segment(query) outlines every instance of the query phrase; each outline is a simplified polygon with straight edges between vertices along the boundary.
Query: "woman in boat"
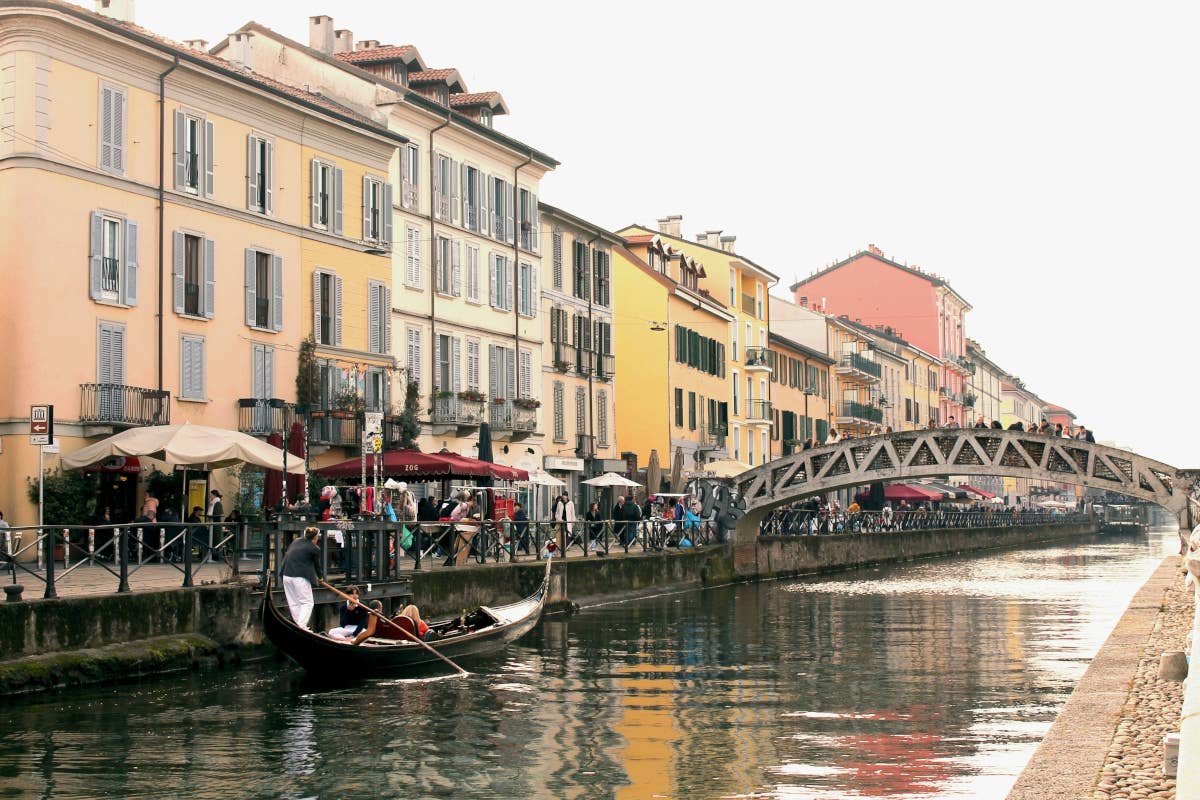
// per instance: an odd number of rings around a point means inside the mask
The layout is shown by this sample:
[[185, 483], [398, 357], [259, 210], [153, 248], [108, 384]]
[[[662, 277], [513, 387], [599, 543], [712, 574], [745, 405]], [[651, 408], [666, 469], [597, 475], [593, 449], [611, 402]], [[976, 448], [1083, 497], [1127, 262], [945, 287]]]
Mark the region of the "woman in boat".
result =
[[370, 616], [365, 608], [359, 601], [359, 589], [353, 585], [346, 588], [345, 592], [351, 598], [339, 606], [339, 626], [328, 631], [329, 636], [340, 639], [352, 639], [367, 627]]
[[417, 636], [423, 640], [427, 639], [430, 628], [429, 625], [422, 620], [418, 607], [412, 604], [410, 604], [404, 607], [398, 616], [405, 617], [412, 621]]

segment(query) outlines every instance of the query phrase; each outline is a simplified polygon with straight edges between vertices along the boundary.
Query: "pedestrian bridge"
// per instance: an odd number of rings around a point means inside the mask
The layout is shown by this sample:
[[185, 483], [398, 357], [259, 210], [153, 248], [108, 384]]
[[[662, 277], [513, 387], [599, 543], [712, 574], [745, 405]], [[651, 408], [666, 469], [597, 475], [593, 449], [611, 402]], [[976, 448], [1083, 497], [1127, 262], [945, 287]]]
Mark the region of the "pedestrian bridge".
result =
[[1181, 529], [1190, 528], [1189, 495], [1200, 475], [1200, 470], [1182, 470], [1128, 451], [1092, 443], [1023, 432], [988, 429], [962, 428], [905, 432], [850, 440], [799, 452], [746, 471], [733, 480], [744, 516], [738, 523], [739, 532], [757, 530], [760, 520], [774, 508], [808, 496], [874, 483], [953, 475], [994, 475], [1064, 483], [1119, 492], [1160, 505], [1180, 517]]

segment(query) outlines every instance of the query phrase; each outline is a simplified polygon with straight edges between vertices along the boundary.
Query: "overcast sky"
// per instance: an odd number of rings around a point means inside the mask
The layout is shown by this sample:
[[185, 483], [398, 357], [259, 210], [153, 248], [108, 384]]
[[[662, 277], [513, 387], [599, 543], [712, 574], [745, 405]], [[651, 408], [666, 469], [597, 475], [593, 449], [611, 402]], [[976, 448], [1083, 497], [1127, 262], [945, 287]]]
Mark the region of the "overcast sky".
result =
[[137, 22], [172, 38], [217, 41], [250, 18], [307, 44], [307, 15], [327, 12], [359, 39], [416, 45], [431, 67], [458, 67], [471, 91], [500, 90], [512, 111], [496, 127], [559, 159], [563, 165], [544, 181], [541, 199], [610, 228], [682, 213], [685, 235], [718, 228], [737, 236], [737, 250], [780, 275], [779, 295], [797, 278], [874, 242], [890, 257], [940, 273], [973, 305], [966, 328], [992, 358], [1046, 400], [1067, 406], [1098, 435], [1179, 467], [1200, 467], [1195, 420], [1200, 368], [1195, 352], [1197, 256], [1190, 240], [1197, 217], [1197, 120], [1195, 82], [1200, 60], [1194, 41], [1200, 7], [1182, 3], [762, 2], [454, 3], [317, 2], [205, 0], [200, 7], [171, 0], [137, 0]]

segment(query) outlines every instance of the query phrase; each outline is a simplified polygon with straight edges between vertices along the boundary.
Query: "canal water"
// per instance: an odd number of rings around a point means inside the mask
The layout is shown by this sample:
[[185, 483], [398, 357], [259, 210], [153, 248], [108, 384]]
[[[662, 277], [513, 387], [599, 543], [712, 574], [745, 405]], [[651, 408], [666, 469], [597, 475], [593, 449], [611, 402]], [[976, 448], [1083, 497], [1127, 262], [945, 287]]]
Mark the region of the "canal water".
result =
[[521, 798], [951, 798], [1003, 798], [1136, 590], [1178, 542], [1173, 531], [1158, 530], [1139, 537], [1091, 539], [1081, 543], [875, 568], [824, 576], [677, 593], [588, 609], [569, 620], [552, 619], [501, 654], [467, 662], [471, 677], [428, 680], [368, 680], [332, 691], [310, 686], [296, 670], [275, 663], [161, 679], [134, 685], [80, 690], [0, 702], [0, 798]]

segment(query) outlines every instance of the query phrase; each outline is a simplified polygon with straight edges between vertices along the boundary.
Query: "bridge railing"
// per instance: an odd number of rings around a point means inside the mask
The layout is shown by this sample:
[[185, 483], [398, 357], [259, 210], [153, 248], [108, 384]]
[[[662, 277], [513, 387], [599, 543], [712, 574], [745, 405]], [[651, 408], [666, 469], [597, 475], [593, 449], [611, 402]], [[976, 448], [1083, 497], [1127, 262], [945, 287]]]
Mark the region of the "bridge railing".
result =
[[760, 524], [760, 536], [814, 535], [846, 533], [884, 533], [931, 529], [986, 528], [1043, 525], [1074, 524], [1088, 522], [1088, 514], [1076, 513], [1067, 514], [1057, 513], [1007, 510], [959, 511], [894, 511], [890, 514], [881, 511], [839, 512], [828, 513], [804, 509], [781, 509], [767, 516]]

